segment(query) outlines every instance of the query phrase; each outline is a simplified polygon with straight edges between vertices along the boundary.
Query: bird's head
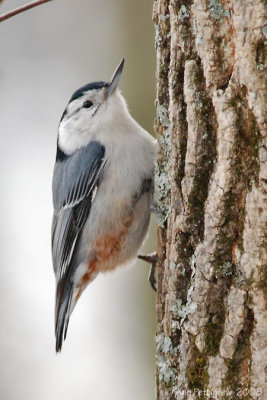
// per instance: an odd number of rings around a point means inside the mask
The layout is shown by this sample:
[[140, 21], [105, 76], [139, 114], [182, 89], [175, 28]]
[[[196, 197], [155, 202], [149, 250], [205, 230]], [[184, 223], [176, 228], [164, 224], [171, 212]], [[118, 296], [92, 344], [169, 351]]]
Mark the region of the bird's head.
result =
[[58, 134], [58, 144], [60, 151], [67, 155], [71, 154], [77, 149], [87, 145], [89, 141], [97, 139], [96, 134], [100, 131], [105, 131], [109, 128], [110, 132], [120, 117], [127, 109], [125, 101], [117, 89], [118, 85], [123, 70], [124, 62], [124, 58], [119, 65], [109, 83], [102, 81], [90, 83], [80, 88], [74, 92], [63, 114], [59, 125]]

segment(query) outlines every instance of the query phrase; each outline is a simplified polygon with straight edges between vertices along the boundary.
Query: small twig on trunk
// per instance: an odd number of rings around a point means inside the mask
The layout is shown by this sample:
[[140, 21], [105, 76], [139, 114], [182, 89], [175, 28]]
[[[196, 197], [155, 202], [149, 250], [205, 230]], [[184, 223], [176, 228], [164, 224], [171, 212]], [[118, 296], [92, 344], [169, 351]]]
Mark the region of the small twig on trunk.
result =
[[40, 0], [38, 1], [34, 1], [23, 6], [19, 7], [0, 16], [0, 22], [1, 22], [10, 18], [18, 14], [28, 10], [39, 5], [46, 3], [53, 0]]

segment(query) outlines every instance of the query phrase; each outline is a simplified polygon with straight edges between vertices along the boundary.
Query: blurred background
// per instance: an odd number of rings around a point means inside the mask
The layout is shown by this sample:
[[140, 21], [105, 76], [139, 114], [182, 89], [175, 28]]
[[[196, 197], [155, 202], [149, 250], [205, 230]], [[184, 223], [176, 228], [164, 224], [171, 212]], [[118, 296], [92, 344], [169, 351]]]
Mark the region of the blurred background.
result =
[[[50, 230], [52, 214], [51, 183], [56, 147], [57, 126], [63, 111], [73, 91], [91, 81], [109, 79], [123, 56], [127, 59], [120, 86], [128, 102], [131, 113], [147, 131], [153, 133], [155, 72], [154, 29], [151, 19], [153, 0], [55, 0], [0, 23], [0, 169], [0, 258], [0, 398], [4, 400], [90, 399], [97, 400], [145, 400], [154, 399], [154, 368], [155, 296], [147, 281], [149, 266], [140, 262], [130, 269], [99, 276], [86, 290], [72, 315], [67, 338], [60, 355], [55, 355], [54, 326], [54, 292], [55, 288], [50, 249]], [[24, 0], [5, 0], [0, 5], [0, 14], [24, 4]], [[156, 245], [155, 229], [152, 228], [143, 253], [153, 251]]]

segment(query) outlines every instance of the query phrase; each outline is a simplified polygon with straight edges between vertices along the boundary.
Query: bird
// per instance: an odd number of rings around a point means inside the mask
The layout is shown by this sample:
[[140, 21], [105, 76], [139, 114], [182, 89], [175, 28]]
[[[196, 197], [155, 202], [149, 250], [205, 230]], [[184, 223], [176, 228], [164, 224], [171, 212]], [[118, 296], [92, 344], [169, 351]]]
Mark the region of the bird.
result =
[[121, 266], [131, 263], [135, 260], [147, 234], [150, 218], [150, 207], [153, 200], [154, 181], [153, 177], [156, 151], [156, 140], [136, 122], [129, 112], [127, 104], [118, 86], [124, 66], [123, 58], [109, 82], [97, 81], [84, 85], [73, 93], [61, 118], [58, 128], [56, 158], [53, 175], [52, 189], [54, 210], [52, 224], [52, 253], [53, 265], [56, 281], [55, 320], [56, 352], [60, 352], [67, 333], [70, 316], [82, 293], [98, 274], [113, 270]]

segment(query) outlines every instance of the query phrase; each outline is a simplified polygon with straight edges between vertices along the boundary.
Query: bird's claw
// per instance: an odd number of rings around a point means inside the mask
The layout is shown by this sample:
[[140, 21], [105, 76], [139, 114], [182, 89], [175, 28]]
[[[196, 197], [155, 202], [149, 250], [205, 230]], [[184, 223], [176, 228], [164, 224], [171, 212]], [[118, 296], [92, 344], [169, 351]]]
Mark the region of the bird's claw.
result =
[[150, 284], [153, 290], [157, 291], [156, 285], [157, 281], [156, 276], [156, 265], [158, 258], [156, 254], [156, 252], [146, 255], [138, 255], [138, 258], [151, 264], [151, 267], [148, 278]]

